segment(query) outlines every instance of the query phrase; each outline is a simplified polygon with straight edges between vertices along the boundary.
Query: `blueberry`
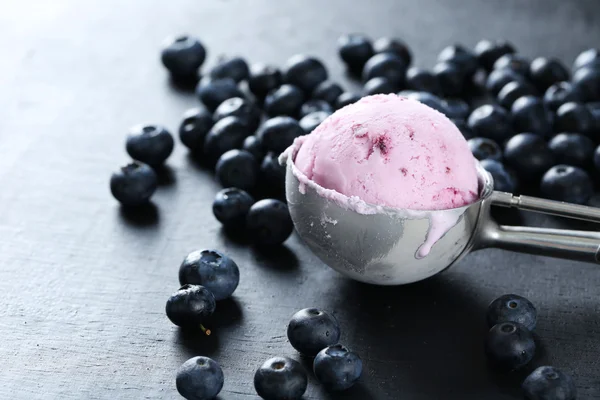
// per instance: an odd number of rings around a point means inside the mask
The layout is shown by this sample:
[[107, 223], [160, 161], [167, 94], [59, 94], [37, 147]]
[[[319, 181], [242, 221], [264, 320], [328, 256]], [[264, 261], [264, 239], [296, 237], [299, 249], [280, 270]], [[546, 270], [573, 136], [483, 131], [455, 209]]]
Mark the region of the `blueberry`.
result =
[[582, 93], [572, 84], [568, 82], [559, 82], [550, 86], [546, 91], [544, 95], [544, 101], [546, 105], [551, 111], [555, 111], [562, 105], [568, 102], [582, 102], [583, 98]]
[[595, 128], [595, 118], [587, 107], [581, 103], [568, 102], [559, 107], [556, 113], [554, 123], [554, 128], [555, 132], [576, 132], [586, 134], [592, 134]]
[[517, 190], [518, 184], [515, 174], [510, 171], [499, 161], [491, 159], [483, 159], [480, 163], [483, 168], [492, 175], [494, 182], [494, 189], [498, 191], [513, 193]]
[[264, 104], [264, 109], [269, 116], [285, 115], [294, 117], [298, 115], [300, 109], [304, 101], [304, 93], [296, 86], [289, 84], [285, 84], [273, 90], [266, 96]]
[[543, 175], [540, 187], [540, 190], [543, 196], [549, 199], [571, 203], [580, 204], [586, 204], [594, 193], [594, 186], [592, 180], [586, 171], [578, 167], [560, 164], [551, 168]]
[[518, 73], [510, 69], [505, 68], [501, 69], [493, 70], [488, 76], [486, 82], [486, 88], [492, 95], [497, 96], [503, 87], [507, 84], [514, 81], [521, 82], [525, 81], [523, 77]]
[[536, 347], [532, 333], [524, 326], [515, 322], [502, 322], [492, 327], [488, 333], [485, 343], [485, 351], [489, 362], [496, 367], [503, 370], [515, 370], [523, 367], [531, 361], [535, 353]]
[[522, 385], [522, 389], [527, 400], [576, 400], [577, 396], [576, 386], [572, 378], [556, 368], [549, 366], [543, 366], [534, 370], [524, 381]]
[[250, 153], [254, 156], [256, 160], [261, 160], [264, 156], [264, 152], [262, 146], [262, 144], [256, 135], [251, 135], [246, 138], [243, 143], [242, 148]]
[[463, 76], [469, 79], [473, 77], [479, 67], [479, 64], [476, 56], [471, 52], [461, 45], [456, 44], [445, 47], [438, 56], [438, 62], [443, 63], [447, 62], [457, 66]]
[[595, 102], [600, 101], [600, 67], [593, 68], [589, 67], [585, 67], [579, 70], [573, 75], [572, 81], [574, 85], [582, 94], [584, 101], [589, 102]]
[[177, 390], [181, 396], [188, 400], [207, 400], [214, 399], [222, 389], [224, 382], [224, 374], [219, 364], [210, 358], [201, 356], [197, 356], [190, 359], [183, 363], [177, 372], [176, 379], [176, 386]]
[[443, 104], [446, 110], [446, 115], [451, 119], [464, 119], [468, 117], [471, 111], [469, 105], [464, 101], [460, 99], [453, 98], [451, 99], [446, 99], [442, 101]]
[[225, 100], [235, 97], [244, 97], [243, 92], [238, 87], [235, 81], [230, 78], [216, 80], [205, 78], [203, 78], [196, 87], [196, 92], [201, 102], [212, 112]]
[[593, 160], [596, 171], [600, 173], [600, 146], [598, 146], [595, 150]]
[[138, 162], [133, 162], [123, 167], [117, 172], [113, 173], [110, 180], [110, 187], [112, 195], [121, 203], [126, 206], [134, 206], [146, 203], [154, 193], [157, 187], [157, 176], [154, 170], [148, 165]]
[[260, 182], [264, 190], [267, 194], [277, 198], [285, 198], [285, 183], [286, 169], [285, 165], [281, 165], [278, 161], [277, 155], [272, 152], [268, 152], [262, 160], [260, 167]]
[[497, 41], [481, 40], [475, 45], [474, 52], [478, 60], [480, 65], [488, 71], [492, 70], [495, 63], [499, 58], [507, 54], [515, 53], [514, 47], [509, 43], [505, 41]]
[[357, 94], [349, 92], [344, 92], [337, 98], [335, 103], [334, 105], [336, 110], [342, 108], [346, 106], [354, 103], [360, 100], [361, 96]]
[[396, 87], [400, 88], [404, 86], [407, 66], [404, 60], [394, 53], [383, 53], [375, 55], [368, 60], [363, 69], [362, 77], [364, 82], [376, 77], [382, 77], [386, 78]]
[[317, 379], [327, 390], [336, 391], [346, 390], [353, 386], [358, 380], [362, 373], [362, 361], [358, 355], [340, 344], [336, 344], [327, 347], [320, 351], [315, 357], [313, 367], [314, 372]]
[[571, 165], [585, 168], [592, 164], [592, 162], [594, 155], [594, 142], [588, 137], [578, 133], [560, 133], [553, 137], [549, 143], [549, 147], [555, 155], [556, 163]]
[[511, 70], [525, 77], [529, 74], [530, 62], [528, 59], [518, 54], [510, 53], [504, 55], [497, 59], [493, 66], [493, 70], [498, 70], [506, 68]]
[[309, 95], [319, 84], [328, 79], [328, 73], [323, 63], [315, 58], [304, 55], [295, 55], [288, 60], [285, 66], [283, 76], [285, 82], [293, 85], [303, 90], [305, 94]]
[[257, 98], [262, 99], [271, 91], [281, 86], [283, 80], [281, 71], [277, 68], [273, 66], [262, 64], [253, 64], [250, 69], [248, 81], [248, 88]]
[[229, 116], [222, 119], [215, 123], [205, 138], [204, 147], [204, 153], [210, 163], [213, 164], [226, 152], [233, 149], [241, 148], [246, 137], [250, 136], [252, 132], [244, 122], [238, 118], [233, 116]]
[[212, 114], [204, 107], [200, 107], [196, 108], [190, 109], [184, 113], [182, 121], [179, 128], [179, 136], [182, 143], [194, 153], [201, 153], [204, 145], [204, 141], [206, 136], [212, 127], [214, 123]]
[[569, 80], [569, 73], [563, 64], [559, 61], [555, 59], [550, 59], [543, 57], [538, 57], [531, 62], [529, 73], [529, 77], [536, 87], [542, 92], [552, 85], [559, 82]]
[[303, 104], [300, 110], [300, 117], [302, 118], [307, 115], [316, 112], [320, 112], [322, 111], [331, 114], [333, 110], [332, 106], [327, 102], [323, 100], [309, 100]]
[[363, 87], [363, 92], [365, 96], [379, 94], [390, 94], [395, 92], [396, 88], [387, 78], [381, 77], [372, 78], [365, 83]]
[[226, 152], [219, 158], [215, 169], [217, 179], [223, 187], [236, 187], [245, 190], [250, 190], [254, 188], [258, 179], [258, 163], [255, 157], [250, 153], [244, 150], [233, 149]]
[[527, 299], [521, 296], [513, 294], [506, 294], [494, 300], [489, 304], [486, 316], [487, 323], [490, 328], [502, 322], [513, 322], [521, 324], [526, 328], [531, 331], [535, 329], [537, 317], [537, 311], [534, 305]]
[[294, 227], [286, 204], [276, 199], [264, 199], [257, 202], [251, 207], [247, 216], [246, 223], [248, 232], [256, 245], [265, 246], [282, 244], [291, 234]]
[[498, 94], [497, 99], [499, 104], [506, 109], [509, 110], [511, 109], [514, 102], [519, 98], [523, 96], [533, 96], [537, 95], [537, 90], [530, 84], [526, 82], [520, 81], [513, 81], [508, 83], [502, 88]]
[[229, 78], [233, 79], [234, 81], [238, 83], [248, 78], [249, 76], [249, 68], [245, 60], [239, 57], [229, 58], [220, 60], [216, 66], [211, 69], [210, 73], [210, 77], [214, 80]]
[[215, 218], [227, 229], [233, 228], [237, 229], [245, 226], [246, 217], [250, 208], [255, 202], [252, 196], [240, 189], [236, 188], [226, 188], [218, 192], [215, 197], [212, 208]]
[[462, 134], [465, 139], [470, 139], [474, 137], [475, 137], [474, 134], [464, 119], [451, 119], [451, 120], [456, 126]]
[[206, 54], [206, 50], [200, 41], [196, 38], [186, 35], [179, 36], [167, 39], [161, 52], [161, 60], [164, 65], [174, 77], [187, 79], [197, 77], [198, 70], [205, 60]]
[[330, 104], [333, 104], [336, 100], [344, 91], [341, 86], [337, 83], [332, 81], [327, 80], [322, 82], [316, 86], [312, 93], [312, 98], [319, 100], [324, 100]]
[[168, 298], [166, 305], [166, 314], [173, 324], [188, 329], [201, 329], [206, 332], [203, 323], [214, 314], [216, 306], [216, 301], [214, 296], [205, 286], [185, 284]]
[[511, 110], [511, 115], [513, 127], [516, 132], [528, 132], [537, 133], [543, 135], [549, 135], [552, 131], [549, 114], [540, 98], [533, 96], [522, 96], [513, 103]]
[[513, 169], [519, 176], [522, 179], [526, 181], [537, 181], [555, 162], [555, 157], [545, 140], [539, 135], [531, 133], [520, 133], [509, 139], [505, 146], [504, 153], [504, 157], [506, 165]]
[[153, 166], [157, 166], [162, 164], [169, 157], [173, 150], [174, 146], [174, 140], [172, 135], [164, 127], [156, 125], [136, 125], [130, 129], [126, 142], [126, 148], [127, 152], [133, 159], [147, 164]]
[[411, 90], [416, 91], [422, 91], [427, 92], [438, 95], [441, 93], [441, 89], [440, 84], [436, 75], [431, 72], [421, 68], [416, 67], [412, 67], [407, 70], [406, 75], [406, 87]]
[[284, 116], [278, 116], [270, 119], [264, 122], [260, 129], [258, 130], [257, 135], [263, 146], [266, 151], [272, 151], [279, 154], [291, 145], [296, 137], [304, 135], [304, 132], [296, 120], [290, 117]]
[[299, 362], [286, 357], [273, 357], [264, 362], [254, 375], [254, 386], [257, 393], [260, 397], [266, 400], [297, 400], [301, 399], [307, 389], [308, 381], [308, 377], [306, 372]]
[[576, 58], [573, 65], [573, 71], [576, 71], [580, 69], [585, 67], [600, 68], [600, 49], [590, 48], [580, 53]]
[[373, 47], [370, 39], [362, 34], [353, 33], [344, 35], [341, 36], [338, 41], [338, 52], [340, 57], [350, 70], [356, 73], [361, 73], [363, 67], [366, 62], [374, 53]]
[[213, 115], [214, 121], [218, 121], [229, 116], [233, 116], [238, 118], [245, 123], [246, 123], [250, 131], [254, 133], [260, 124], [261, 116], [261, 109], [254, 103], [244, 98], [234, 97], [224, 101], [218, 106]]
[[327, 118], [332, 114], [324, 111], [318, 111], [309, 114], [303, 117], [299, 122], [299, 124], [306, 134], [310, 133], [317, 127]]
[[448, 97], [459, 96], [462, 94], [465, 83], [465, 74], [457, 65], [447, 62], [437, 63], [433, 68], [433, 73], [440, 84], [441, 90], [443, 95]]
[[478, 160], [491, 159], [499, 161], [502, 160], [502, 151], [499, 145], [493, 140], [488, 138], [480, 137], [476, 137], [468, 140], [468, 145], [474, 157]]
[[374, 52], [378, 54], [383, 53], [391, 53], [396, 55], [401, 58], [406, 66], [410, 65], [412, 60], [412, 54], [409, 48], [402, 40], [395, 38], [383, 37], [376, 40], [373, 45]]
[[293, 347], [302, 354], [308, 356], [314, 356], [328, 346], [333, 345], [338, 343], [340, 336], [340, 327], [336, 318], [328, 312], [312, 308], [306, 308], [295, 313], [288, 324], [287, 331], [288, 340]]
[[240, 277], [239, 269], [236, 263], [229, 257], [216, 250], [198, 250], [188, 254], [182, 263], [179, 270], [179, 281], [181, 285], [189, 284], [194, 285], [202, 285], [214, 295], [216, 301], [220, 301], [230, 297], [238, 286]]
[[476, 136], [486, 137], [494, 140], [499, 143], [502, 143], [513, 135], [513, 131], [509, 114], [502, 108], [498, 106], [489, 104], [485, 104], [473, 110], [468, 119], [468, 125]]
[[595, 102], [591, 103], [587, 103], [586, 106], [592, 115], [595, 121], [595, 132], [600, 133], [600, 102]]
[[439, 97], [433, 94], [426, 92], [415, 92], [408, 94], [408, 98], [418, 101], [446, 115], [447, 111], [445, 105]]

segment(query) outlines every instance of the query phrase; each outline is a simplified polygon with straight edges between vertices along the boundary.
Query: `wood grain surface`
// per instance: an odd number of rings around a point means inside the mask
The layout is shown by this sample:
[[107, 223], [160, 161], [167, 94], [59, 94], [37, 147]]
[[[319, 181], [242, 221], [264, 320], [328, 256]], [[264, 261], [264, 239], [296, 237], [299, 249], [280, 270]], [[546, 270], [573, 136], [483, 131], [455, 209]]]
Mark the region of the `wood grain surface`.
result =
[[[272, 355], [299, 356], [286, 341], [286, 323], [299, 308], [314, 306], [332, 310], [343, 324], [342, 342], [357, 351], [365, 362], [362, 382], [346, 393], [328, 395], [312, 377], [304, 399], [520, 399], [519, 385], [526, 372], [501, 376], [487, 369], [482, 349], [485, 306], [497, 296], [511, 291], [529, 297], [539, 308], [538, 332], [541, 350], [533, 365], [553, 364], [574, 376], [581, 399], [600, 399], [600, 268], [594, 265], [491, 250], [476, 252], [445, 274], [407, 287], [375, 287], [353, 282], [328, 269], [293, 236], [282, 249], [264, 255], [225, 237], [211, 212], [211, 203], [218, 186], [211, 175], [195, 166], [180, 143], [169, 160], [152, 207], [139, 213], [124, 213], [111, 196], [107, 185], [111, 172], [127, 161], [123, 140], [129, 126], [142, 122], [163, 123], [175, 132], [182, 112], [197, 103], [195, 97], [172, 86], [157, 58], [161, 42], [168, 34], [186, 32], [200, 36], [209, 50], [208, 68], [221, 53], [280, 65], [294, 53], [309, 53], [325, 60], [333, 77], [351, 89], [335, 51], [339, 34], [357, 31], [376, 37], [387, 35], [403, 37], [413, 48], [417, 65], [431, 66], [442, 47], [458, 41], [472, 47], [480, 38], [507, 38], [527, 56], [553, 55], [570, 64], [579, 51], [598, 44], [600, 33], [600, 4], [595, 1], [529, 0], [480, 1], [386, 0], [371, 2], [340, 0], [317, 1], [81, 0], [7, 0], [0, 7], [0, 351], [0, 399], [176, 399], [175, 369], [190, 356], [210, 355], [222, 365], [227, 380], [219, 399], [255, 399], [252, 377], [260, 363]], [[183, 335], [164, 315], [165, 300], [178, 287], [177, 270], [186, 253], [201, 248], [218, 248], [235, 258], [241, 269], [241, 283], [233, 299], [219, 304], [211, 338]], [[522, 223], [566, 227], [575, 226], [569, 222], [524, 214]], [[507, 213], [499, 218], [520, 222], [520, 217]]]

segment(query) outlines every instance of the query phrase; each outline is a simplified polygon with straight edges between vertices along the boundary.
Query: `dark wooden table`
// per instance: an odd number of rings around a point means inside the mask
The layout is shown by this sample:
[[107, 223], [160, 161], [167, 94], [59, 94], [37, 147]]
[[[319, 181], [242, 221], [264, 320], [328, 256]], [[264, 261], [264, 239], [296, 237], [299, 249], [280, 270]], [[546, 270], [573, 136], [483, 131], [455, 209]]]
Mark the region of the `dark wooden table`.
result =
[[[570, 64], [579, 51], [598, 44], [600, 33], [600, 7], [596, 1], [529, 0], [481, 1], [390, 0], [373, 2], [338, 0], [293, 2], [255, 1], [57, 0], [32, 3], [9, 1], [0, 12], [0, 177], [0, 399], [108, 399], [177, 398], [173, 377], [178, 366], [189, 357], [206, 354], [222, 364], [227, 380], [219, 399], [254, 399], [253, 372], [270, 355], [298, 356], [285, 339], [288, 319], [299, 308], [315, 306], [333, 311], [343, 326], [343, 342], [361, 354], [365, 368], [362, 382], [345, 394], [327, 395], [312, 377], [305, 399], [519, 399], [519, 383], [526, 372], [503, 377], [487, 370], [482, 349], [485, 308], [490, 300], [509, 291], [527, 296], [538, 306], [540, 352], [533, 365], [553, 364], [574, 376], [582, 399], [600, 399], [600, 267], [488, 249], [468, 256], [459, 266], [441, 276], [406, 287], [374, 287], [353, 282], [328, 269], [293, 236], [282, 250], [262, 255], [225, 238], [211, 213], [211, 203], [218, 186], [211, 176], [195, 167], [180, 144], [168, 162], [171, 173], [164, 177], [149, 216], [124, 213], [108, 192], [109, 173], [127, 161], [123, 140], [128, 127], [139, 122], [163, 123], [175, 131], [182, 112], [197, 103], [193, 95], [172, 88], [157, 57], [161, 40], [171, 33], [188, 32], [200, 36], [210, 51], [209, 66], [219, 54], [240, 54], [249, 60], [281, 64], [294, 53], [309, 53], [326, 60], [333, 77], [343, 80], [343, 68], [335, 53], [338, 35], [351, 31], [402, 37], [413, 47], [417, 64], [430, 67], [442, 46], [458, 41], [472, 47], [480, 38], [505, 38], [515, 43], [525, 56], [552, 55]], [[178, 286], [177, 269], [186, 253], [201, 248], [218, 248], [233, 256], [241, 267], [242, 280], [233, 300], [219, 304], [213, 334], [210, 338], [184, 336], [164, 316], [164, 301]], [[565, 227], [574, 226], [556, 219], [525, 216], [526, 223]]]

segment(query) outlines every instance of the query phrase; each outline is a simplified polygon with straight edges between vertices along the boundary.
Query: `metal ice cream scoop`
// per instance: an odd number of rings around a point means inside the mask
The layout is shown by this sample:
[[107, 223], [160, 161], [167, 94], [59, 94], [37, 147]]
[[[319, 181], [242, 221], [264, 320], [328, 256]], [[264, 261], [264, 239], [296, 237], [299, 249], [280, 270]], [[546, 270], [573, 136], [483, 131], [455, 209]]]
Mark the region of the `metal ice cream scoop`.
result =
[[[600, 232], [595, 232], [498, 225], [490, 216], [490, 206], [510, 207], [588, 221], [600, 222], [600, 209], [525, 196], [516, 196], [512, 194], [493, 190], [493, 178], [479, 165], [480, 187], [480, 199], [467, 206], [449, 210], [432, 211], [414, 215], [404, 210], [381, 208], [382, 213], [364, 214], [353, 211], [333, 200], [318, 194], [318, 184], [305, 185], [293, 171], [293, 154], [286, 160], [286, 194], [291, 217], [299, 234], [314, 253], [330, 267], [349, 277], [362, 282], [383, 285], [401, 285], [422, 280], [438, 273], [455, 264], [471, 251], [492, 247], [526, 253], [600, 263]], [[419, 258], [418, 251], [427, 240], [431, 225], [438, 219], [454, 221], [440, 238], [435, 241], [426, 256]]]

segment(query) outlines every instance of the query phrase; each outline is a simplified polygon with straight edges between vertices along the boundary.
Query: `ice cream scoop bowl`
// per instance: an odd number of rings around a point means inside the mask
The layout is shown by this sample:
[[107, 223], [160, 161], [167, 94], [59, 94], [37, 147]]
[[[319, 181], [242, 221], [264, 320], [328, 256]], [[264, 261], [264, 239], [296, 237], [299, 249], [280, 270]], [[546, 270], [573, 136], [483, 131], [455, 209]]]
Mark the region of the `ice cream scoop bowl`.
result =
[[493, 178], [478, 164], [479, 186], [479, 200], [466, 206], [447, 210], [421, 211], [394, 209], [367, 204], [355, 198], [349, 198], [338, 193], [321, 187], [307, 178], [294, 166], [294, 156], [302, 142], [298, 140], [280, 159], [286, 164], [286, 195], [291, 216], [298, 233], [311, 250], [331, 268], [355, 280], [378, 285], [401, 285], [423, 280], [440, 272], [456, 263], [471, 251], [492, 247], [526, 253], [600, 263], [600, 233], [595, 232], [498, 225], [490, 216], [490, 206], [511, 207], [600, 223], [600, 209], [525, 196], [518, 196], [493, 190]]

